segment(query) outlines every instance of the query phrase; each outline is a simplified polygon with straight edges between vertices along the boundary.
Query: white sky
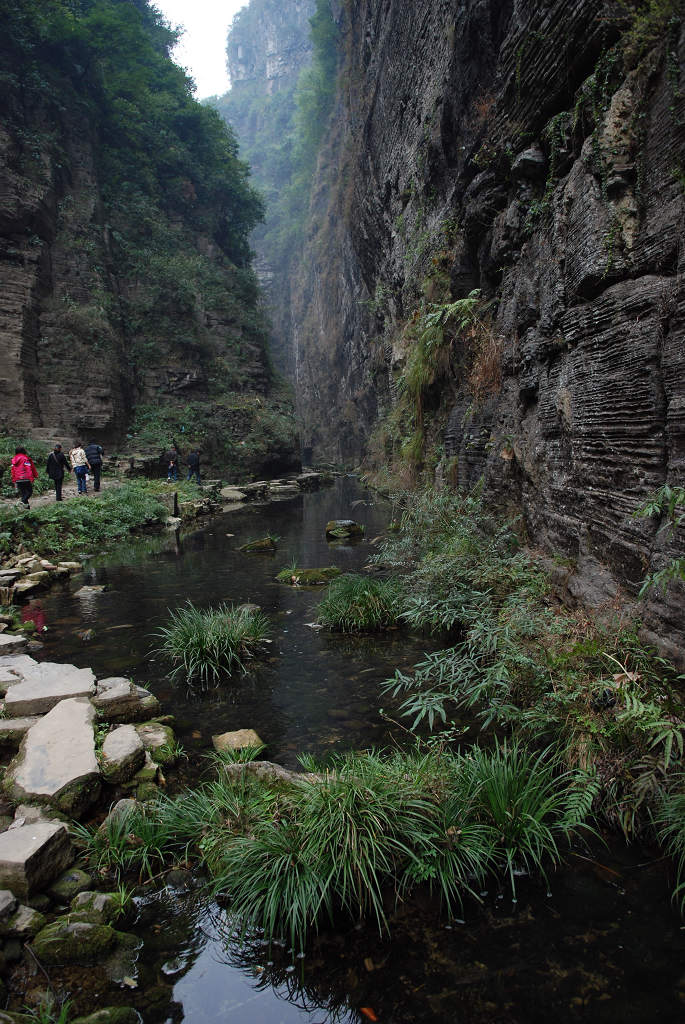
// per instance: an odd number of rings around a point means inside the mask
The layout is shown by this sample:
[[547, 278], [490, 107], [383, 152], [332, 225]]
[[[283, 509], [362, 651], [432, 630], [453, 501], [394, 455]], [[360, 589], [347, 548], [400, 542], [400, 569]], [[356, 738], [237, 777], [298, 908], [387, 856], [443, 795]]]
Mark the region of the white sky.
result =
[[174, 60], [189, 71], [196, 83], [196, 98], [202, 99], [215, 94], [221, 95], [227, 91], [230, 85], [225, 64], [225, 53], [227, 30], [235, 13], [247, 4], [248, 0], [153, 0], [154, 4], [174, 27], [183, 26], [185, 30], [181, 41], [172, 54]]

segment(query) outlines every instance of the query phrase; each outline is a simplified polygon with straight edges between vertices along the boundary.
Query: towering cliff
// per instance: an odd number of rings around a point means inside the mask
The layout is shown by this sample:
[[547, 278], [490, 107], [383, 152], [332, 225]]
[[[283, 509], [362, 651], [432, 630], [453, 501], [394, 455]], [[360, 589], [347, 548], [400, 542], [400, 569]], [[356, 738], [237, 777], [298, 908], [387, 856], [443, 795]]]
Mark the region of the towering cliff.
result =
[[[236, 139], [213, 111], [194, 102], [186, 75], [168, 58], [175, 36], [146, 0], [58, 0], [49, 6], [30, 0], [20, 5], [2, 2], [0, 159], [3, 168], [0, 198], [0, 336], [3, 354], [0, 385], [0, 428], [48, 438], [92, 435], [111, 445], [120, 443], [130, 429], [134, 412], [145, 424], [150, 442], [165, 444], [179, 422], [216, 458], [230, 465], [231, 431], [227, 425], [237, 405], [245, 422], [263, 406], [272, 385], [265, 345], [267, 333], [257, 282], [250, 264], [248, 236], [262, 215], [262, 205], [238, 156]], [[294, 432], [283, 417], [273, 431], [276, 445], [293, 452]]]
[[[633, 596], [645, 574], [682, 549], [682, 539], [632, 515], [641, 502], [664, 482], [682, 483], [685, 472], [685, 177], [685, 34], [680, 0], [611, 3], [600, 0], [464, 0], [389, 0], [346, 0], [338, 14], [341, 40], [336, 111], [319, 157], [305, 250], [294, 286], [292, 341], [304, 438], [320, 454], [348, 462], [365, 458], [374, 466], [469, 486], [482, 479], [487, 493], [501, 504], [522, 509], [530, 542], [564, 557], [568, 597], [609, 605], [619, 592]], [[675, 585], [640, 608], [650, 627], [675, 647], [685, 639], [683, 586]]]
[[277, 366], [291, 377], [293, 368], [289, 338], [292, 332], [290, 317], [290, 287], [293, 240], [297, 235], [309, 192], [310, 174], [305, 182], [297, 182], [300, 161], [296, 125], [298, 86], [303, 73], [311, 65], [312, 49], [310, 21], [316, 10], [316, 0], [254, 0], [234, 17], [227, 41], [227, 63], [232, 85], [230, 92], [211, 102], [236, 133], [244, 159], [248, 162], [255, 181], [265, 198], [265, 222], [254, 231], [252, 240], [257, 256], [257, 269], [268, 298], [273, 324], [271, 348]]

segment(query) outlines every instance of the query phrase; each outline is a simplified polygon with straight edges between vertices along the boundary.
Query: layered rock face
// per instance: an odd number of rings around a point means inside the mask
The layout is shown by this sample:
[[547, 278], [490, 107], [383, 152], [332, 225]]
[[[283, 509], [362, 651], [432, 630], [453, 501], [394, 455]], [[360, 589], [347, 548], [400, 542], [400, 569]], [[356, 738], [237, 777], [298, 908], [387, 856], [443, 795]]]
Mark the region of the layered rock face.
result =
[[[682, 483], [685, 476], [685, 186], [685, 38], [681, 6], [678, 2], [623, 6], [592, 0], [531, 2], [423, 0], [410, 4], [361, 0], [343, 5], [340, 30], [344, 41], [338, 107], [319, 166], [309, 240], [297, 280], [293, 340], [304, 440], [319, 454], [346, 461], [363, 457], [374, 422], [393, 408], [406, 354], [406, 326], [441, 274], [449, 286], [440, 299], [457, 300], [479, 287], [487, 306], [498, 383], [478, 396], [467, 386], [469, 352], [439, 398], [451, 409], [443, 446], [454, 483], [469, 486], [483, 478], [487, 494], [504, 505], [522, 509], [531, 543], [568, 558], [568, 595], [600, 606], [637, 592], [639, 581], [682, 548], [683, 540], [632, 514], [663, 482]], [[649, 627], [677, 653], [685, 637], [683, 587], [676, 584], [638, 609]]]

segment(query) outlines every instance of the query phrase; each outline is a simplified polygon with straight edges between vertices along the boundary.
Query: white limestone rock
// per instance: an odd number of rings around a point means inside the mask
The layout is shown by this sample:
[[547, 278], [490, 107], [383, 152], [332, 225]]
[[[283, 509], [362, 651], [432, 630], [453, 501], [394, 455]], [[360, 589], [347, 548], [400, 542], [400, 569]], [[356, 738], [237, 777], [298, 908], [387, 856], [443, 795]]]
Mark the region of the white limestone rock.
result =
[[145, 748], [142, 741], [133, 725], [122, 725], [110, 732], [105, 739], [102, 749], [101, 764], [102, 773], [106, 781], [110, 783], [128, 782], [145, 763]]
[[44, 822], [8, 830], [0, 835], [0, 885], [22, 899], [44, 888], [68, 866], [73, 862], [74, 853], [66, 826], [62, 823]]
[[95, 710], [85, 697], [63, 700], [29, 730], [24, 738], [19, 752], [8, 768], [5, 784], [6, 791], [17, 801], [47, 803], [76, 818], [98, 798], [100, 790], [100, 773], [95, 751], [93, 724]]
[[5, 711], [8, 716], [16, 717], [45, 714], [66, 698], [90, 697], [95, 691], [95, 676], [90, 668], [80, 669], [72, 665], [43, 662], [22, 670], [22, 680], [8, 688], [5, 698]]

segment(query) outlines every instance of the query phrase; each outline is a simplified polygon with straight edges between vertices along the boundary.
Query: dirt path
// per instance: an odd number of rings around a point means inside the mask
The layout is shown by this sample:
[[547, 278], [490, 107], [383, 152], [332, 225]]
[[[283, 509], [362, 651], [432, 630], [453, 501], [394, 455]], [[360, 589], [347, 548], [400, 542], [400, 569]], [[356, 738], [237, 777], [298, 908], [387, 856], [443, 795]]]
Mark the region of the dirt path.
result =
[[[101, 478], [101, 487], [100, 492], [94, 492], [91, 479], [88, 483], [88, 490], [86, 498], [78, 496], [76, 480], [72, 473], [65, 477], [62, 493], [64, 500], [89, 500], [98, 499], [105, 490], [121, 486], [121, 481], [115, 477]], [[30, 500], [31, 509], [41, 506], [55, 503], [55, 493], [53, 489], [41, 495], [34, 494]], [[16, 495], [11, 498], [4, 498], [0, 499], [2, 506], [11, 506], [19, 504], [19, 499]]]

